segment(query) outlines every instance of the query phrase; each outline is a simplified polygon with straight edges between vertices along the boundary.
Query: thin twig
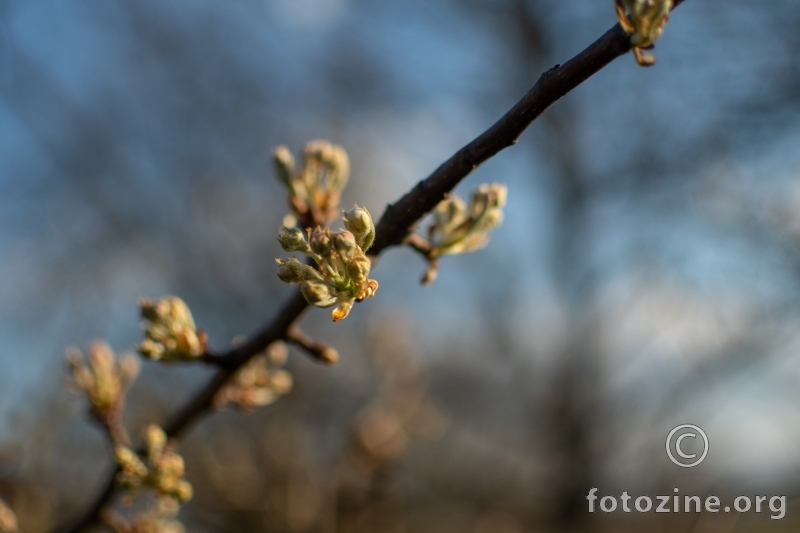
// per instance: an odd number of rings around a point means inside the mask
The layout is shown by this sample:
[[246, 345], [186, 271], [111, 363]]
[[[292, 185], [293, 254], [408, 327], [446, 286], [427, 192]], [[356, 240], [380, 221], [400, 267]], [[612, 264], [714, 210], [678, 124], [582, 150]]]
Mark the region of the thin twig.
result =
[[94, 419], [102, 428], [109, 440], [110, 444], [114, 447], [118, 445], [130, 446], [130, 440], [122, 420], [122, 416], [124, 412], [125, 395], [121, 393], [109, 409], [103, 412], [91, 408], [91, 414]]
[[[529, 125], [554, 103], [611, 62], [631, 50], [629, 38], [618, 24], [565, 64], [556, 66], [543, 73], [528, 93], [489, 129], [461, 149], [399, 200], [387, 207], [376, 228], [376, 238], [369, 252], [371, 256], [377, 256], [387, 248], [401, 244], [418, 221], [430, 211], [462, 180], [481, 164], [502, 150], [515, 144], [519, 137]], [[235, 371], [274, 341], [289, 340], [288, 333], [308, 305], [298, 290], [275, 318], [245, 343], [224, 354], [203, 359], [221, 368], [210, 382], [175, 415], [165, 428], [168, 437], [177, 437], [202, 415], [212, 408], [215, 395]], [[64, 533], [76, 533], [97, 522], [101, 511], [111, 500], [115, 492], [114, 480], [118, 469], [114, 469], [103, 490], [88, 511], [75, 524], [58, 530]], [[684, 1], [675, 0], [675, 8]]]
[[432, 253], [433, 248], [431, 242], [420, 235], [415, 233], [410, 233], [404, 238], [403, 243], [415, 250], [427, 260], [429, 261], [433, 260]]
[[339, 355], [335, 349], [323, 343], [318, 342], [303, 332], [297, 324], [293, 324], [287, 333], [287, 342], [292, 344], [301, 348], [316, 361], [328, 364], [332, 364], [338, 361]]

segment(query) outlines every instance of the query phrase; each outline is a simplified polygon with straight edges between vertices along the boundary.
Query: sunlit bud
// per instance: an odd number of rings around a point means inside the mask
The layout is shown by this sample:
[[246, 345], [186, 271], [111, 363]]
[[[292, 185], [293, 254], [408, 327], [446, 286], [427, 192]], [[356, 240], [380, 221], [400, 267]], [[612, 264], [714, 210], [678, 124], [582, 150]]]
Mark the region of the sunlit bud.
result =
[[[160, 476], [169, 480], [171, 478], [173, 479], [182, 477], [185, 473], [185, 464], [183, 459], [180, 455], [173, 453], [163, 454], [157, 464]], [[157, 456], [161, 453], [157, 454], [153, 454]]]
[[88, 364], [84, 360], [79, 350], [68, 350], [67, 359], [71, 369], [72, 377], [72, 383], [85, 392], [91, 405], [94, 416], [104, 417], [110, 414], [112, 410], [120, 406], [124, 392], [134, 380], [138, 371], [139, 362], [133, 355], [129, 354], [118, 359], [108, 345], [100, 341], [90, 343], [87, 356]]
[[332, 311], [332, 318], [334, 322], [339, 321], [347, 317], [352, 307], [355, 300], [351, 299], [343, 302]]
[[361, 301], [367, 298], [372, 298], [375, 294], [378, 289], [378, 284], [377, 280], [369, 279], [364, 285], [357, 298], [358, 301]]
[[275, 259], [280, 266], [277, 276], [284, 282], [291, 284], [301, 283], [305, 281], [322, 281], [323, 279], [319, 273], [313, 268], [300, 262], [295, 258], [291, 258], [287, 260]]
[[321, 307], [328, 307], [336, 303], [336, 298], [330, 287], [323, 282], [313, 281], [307, 281], [301, 284], [301, 292], [308, 303], [314, 306]]
[[293, 189], [293, 183], [292, 185], [295, 163], [294, 158], [288, 148], [282, 145], [276, 148], [273, 153], [273, 160], [277, 179], [291, 190]]
[[330, 346], [326, 346], [318, 353], [324, 362], [332, 364], [335, 363], [339, 360], [339, 354], [337, 350]]
[[115, 458], [122, 472], [124, 475], [132, 478], [128, 481], [132, 481], [135, 485], [133, 478], [137, 477], [141, 478], [147, 475], [148, 471], [147, 467], [136, 453], [128, 447], [122, 446], [117, 446], [115, 450]]
[[324, 168], [327, 173], [326, 178], [324, 183], [318, 183], [318, 185], [329, 191], [338, 193], [342, 191], [346, 185], [349, 177], [350, 168], [349, 161], [346, 151], [342, 148], [326, 141], [316, 140], [308, 143], [305, 149], [305, 163], [307, 172], [311, 172], [318, 175], [315, 176], [318, 180], [320, 171]]
[[499, 225], [503, 221], [504, 217], [503, 212], [499, 209], [492, 209], [486, 213], [484, 220], [484, 225], [487, 229], [491, 229]]
[[281, 227], [277, 238], [284, 251], [289, 252], [294, 252], [298, 251], [303, 252], [307, 252], [310, 248], [301, 230], [296, 228]]
[[148, 456], [158, 456], [162, 454], [167, 442], [167, 437], [164, 431], [159, 427], [155, 425], [149, 425], [145, 431], [145, 443], [147, 450]]
[[617, 16], [621, 26], [630, 37], [630, 42], [634, 46], [633, 51], [637, 63], [642, 66], [649, 66], [655, 63], [655, 57], [643, 51], [642, 48], [650, 48], [661, 35], [669, 17], [670, 12], [674, 5], [674, 0], [617, 0], [616, 5]]
[[348, 231], [344, 230], [333, 234], [332, 237], [332, 245], [345, 263], [350, 262], [353, 258], [358, 246], [354, 235]]
[[267, 357], [270, 363], [277, 366], [281, 366], [285, 364], [288, 357], [288, 349], [285, 342], [277, 341], [269, 345], [266, 351]]
[[183, 503], [187, 502], [192, 499], [193, 495], [193, 488], [191, 484], [185, 481], [180, 481], [177, 485], [175, 492], [175, 494], [178, 500]]
[[309, 241], [312, 252], [324, 258], [330, 257], [332, 248], [331, 239], [328, 231], [324, 231], [318, 227], [310, 235]]
[[440, 228], [444, 231], [448, 231], [451, 227], [460, 223], [464, 220], [467, 209], [467, 207], [462, 198], [458, 196], [453, 196], [442, 201], [435, 209], [433, 213], [434, 217], [434, 226]]
[[287, 372], [283, 370], [276, 370], [271, 373], [270, 380], [270, 387], [275, 393], [280, 395], [288, 393], [292, 389], [293, 381], [291, 375]]
[[346, 151], [340, 147], [333, 145], [332, 149], [329, 153], [327, 162], [329, 166], [329, 173], [328, 188], [340, 193], [345, 187], [349, 178], [350, 168], [349, 159]]
[[146, 299], [139, 301], [141, 315], [145, 322], [145, 339], [137, 350], [146, 357], [156, 360], [172, 361], [189, 359], [200, 356], [205, 350], [205, 339], [196, 329], [192, 315], [187, 305], [180, 298], [173, 296], [167, 296], [156, 302]]
[[123, 386], [126, 387], [130, 385], [137, 377], [141, 366], [139, 359], [133, 354], [126, 354], [120, 358], [120, 378]]
[[365, 255], [359, 255], [350, 262], [347, 267], [349, 275], [356, 284], [359, 285], [366, 281], [370, 272], [371, 266], [371, 262]]
[[345, 213], [344, 220], [346, 228], [353, 233], [360, 248], [365, 252], [368, 250], [375, 238], [375, 227], [371, 216], [369, 212], [365, 207], [361, 208], [356, 205], [353, 209]]
[[109, 346], [103, 342], [92, 342], [88, 351], [88, 358], [92, 366], [97, 374], [103, 374], [107, 375], [113, 372], [114, 364], [114, 355]]
[[507, 192], [508, 190], [506, 185], [498, 183], [493, 183], [492, 188], [495, 194], [495, 207], [503, 207], [506, 205], [507, 197]]

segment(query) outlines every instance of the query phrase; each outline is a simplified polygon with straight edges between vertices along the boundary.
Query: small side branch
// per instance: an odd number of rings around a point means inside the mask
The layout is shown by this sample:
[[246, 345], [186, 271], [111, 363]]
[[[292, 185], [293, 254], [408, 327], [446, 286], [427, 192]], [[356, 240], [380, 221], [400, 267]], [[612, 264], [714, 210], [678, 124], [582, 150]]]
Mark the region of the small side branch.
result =
[[302, 349], [315, 361], [327, 364], [332, 364], [337, 362], [339, 358], [338, 351], [328, 345], [316, 341], [302, 331], [298, 325], [292, 325], [287, 333], [286, 341]]
[[427, 262], [428, 266], [420, 282], [426, 286], [431, 284], [436, 278], [438, 274], [439, 262], [439, 258], [433, 252], [433, 247], [430, 241], [418, 234], [414, 233], [410, 233], [404, 238], [403, 242], [423, 256]]

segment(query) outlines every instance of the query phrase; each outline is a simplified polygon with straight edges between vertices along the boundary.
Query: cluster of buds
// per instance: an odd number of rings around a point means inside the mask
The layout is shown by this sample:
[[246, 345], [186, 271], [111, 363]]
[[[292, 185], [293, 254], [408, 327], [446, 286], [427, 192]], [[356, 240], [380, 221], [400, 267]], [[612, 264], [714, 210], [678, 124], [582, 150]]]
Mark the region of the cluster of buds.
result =
[[474, 191], [468, 206], [459, 196], [452, 196], [439, 203], [433, 212], [433, 221], [428, 230], [429, 243], [425, 246], [424, 252], [429, 262], [429, 266], [422, 280], [422, 284], [430, 284], [436, 279], [438, 265], [438, 257], [445, 255], [455, 255], [473, 252], [486, 246], [489, 241], [489, 232], [503, 221], [503, 208], [506, 202], [507, 190], [505, 185], [494, 183], [481, 185]]
[[185, 470], [183, 458], [172, 450], [162, 429], [154, 425], [146, 427], [144, 436], [145, 446], [145, 454], [144, 459], [129, 447], [118, 445], [115, 451], [116, 460], [121, 470], [117, 476], [117, 483], [123, 488], [131, 490], [137, 490], [149, 488], [155, 491], [159, 496], [171, 498], [180, 503], [184, 503], [191, 499], [193, 492], [192, 486], [184, 480]]
[[378, 287], [377, 281], [369, 278], [371, 262], [365, 253], [375, 238], [375, 228], [368, 210], [357, 206], [344, 215], [344, 222], [347, 229], [336, 232], [318, 227], [308, 231], [308, 240], [300, 229], [283, 227], [280, 231], [278, 240], [285, 252], [301, 252], [313, 258], [318, 268], [302, 263], [295, 258], [276, 260], [280, 266], [278, 276], [283, 281], [290, 284], [301, 284], [301, 291], [308, 303], [315, 306], [325, 308], [337, 305], [332, 313], [333, 321], [343, 320], [348, 315], [355, 301], [361, 301], [374, 295]]
[[343, 148], [321, 140], [316, 140], [307, 144], [304, 150], [302, 168], [296, 171], [294, 158], [287, 147], [281, 145], [274, 151], [273, 156], [277, 178], [289, 191], [289, 206], [302, 227], [311, 227], [317, 225], [324, 225], [335, 217], [342, 192], [348, 181], [350, 168], [348, 155]]
[[6, 505], [4, 501], [0, 500], [0, 533], [16, 533], [18, 530], [18, 525], [16, 516], [10, 508]]
[[291, 390], [293, 382], [290, 374], [281, 368], [287, 360], [288, 350], [284, 342], [278, 341], [270, 345], [265, 352], [253, 358], [233, 376], [228, 384], [220, 390], [215, 399], [215, 404], [218, 409], [228, 405], [234, 405], [244, 411], [249, 411], [272, 403]]
[[621, 26], [630, 37], [630, 41], [633, 47], [633, 53], [638, 64], [642, 66], [649, 66], [654, 64], [656, 60], [654, 56], [642, 50], [652, 48], [656, 40], [660, 37], [667, 22], [674, 4], [674, 0], [615, 0], [616, 13]]
[[93, 414], [103, 423], [108, 423], [118, 417], [124, 404], [124, 394], [138, 375], [140, 365], [138, 359], [132, 354], [127, 354], [117, 358], [110, 347], [102, 341], [94, 341], [88, 348], [86, 361], [80, 351], [76, 349], [68, 351], [67, 358], [72, 374], [72, 384], [85, 392], [89, 400]]
[[165, 362], [188, 360], [199, 357], [205, 352], [207, 340], [204, 332], [197, 330], [191, 313], [187, 305], [180, 298], [173, 296], [167, 296], [156, 302], [148, 299], [141, 300], [139, 304], [141, 316], [144, 321], [145, 339], [138, 347], [138, 351], [144, 356], [153, 360], [161, 360]]

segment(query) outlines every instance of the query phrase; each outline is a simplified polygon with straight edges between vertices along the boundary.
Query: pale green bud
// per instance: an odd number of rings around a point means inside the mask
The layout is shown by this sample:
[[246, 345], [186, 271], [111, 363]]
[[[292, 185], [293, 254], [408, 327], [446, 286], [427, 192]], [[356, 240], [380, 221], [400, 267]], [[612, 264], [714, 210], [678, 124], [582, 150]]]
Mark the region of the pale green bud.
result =
[[132, 354], [127, 354], [120, 358], [119, 364], [120, 370], [120, 380], [123, 387], [127, 387], [135, 380], [139, 373], [141, 365], [139, 359]]
[[310, 249], [308, 244], [301, 230], [296, 228], [281, 227], [277, 238], [284, 251], [289, 252], [303, 252], [307, 253]]
[[203, 353], [205, 347], [204, 340], [197, 330], [191, 313], [187, 305], [180, 298], [173, 296], [166, 296], [157, 302], [146, 299], [139, 301], [141, 315], [145, 320], [145, 341], [138, 347], [138, 351], [143, 355], [152, 359], [163, 359], [167, 361], [172, 361], [196, 357]]
[[187, 481], [181, 480], [177, 485], [175, 489], [175, 495], [180, 502], [185, 503], [192, 499], [193, 495], [193, 488], [191, 484]]
[[167, 437], [164, 431], [159, 427], [155, 425], [151, 425], [146, 428], [144, 437], [147, 450], [148, 456], [153, 457], [157, 457], [161, 455], [167, 443]]
[[327, 162], [329, 172], [327, 185], [328, 189], [335, 191], [339, 193], [345, 188], [349, 178], [350, 168], [349, 158], [346, 151], [339, 146], [333, 145], [331, 150], [327, 155]]
[[502, 210], [498, 208], [494, 208], [489, 211], [484, 217], [482, 221], [483, 228], [486, 230], [492, 229], [497, 226], [503, 221], [504, 217]]
[[353, 281], [358, 285], [360, 285], [368, 279], [371, 267], [371, 262], [365, 255], [358, 255], [347, 265], [348, 273]]
[[495, 207], [503, 208], [506, 204], [507, 198], [507, 186], [503, 184], [497, 183], [492, 183], [491, 187], [495, 195]]
[[143, 477], [147, 475], [148, 469], [137, 454], [129, 448], [124, 446], [117, 446], [115, 450], [115, 458], [123, 474], [127, 476], [138, 477]]
[[473, 193], [470, 204], [470, 217], [477, 220], [486, 210], [489, 206], [490, 200], [490, 192], [486, 189], [488, 185], [482, 185], [475, 191]]
[[304, 297], [309, 304], [318, 307], [328, 307], [336, 303], [336, 298], [331, 288], [323, 282], [319, 281], [307, 281], [301, 284], [301, 291]]
[[275, 394], [282, 395], [286, 394], [291, 390], [293, 383], [291, 375], [286, 370], [273, 370], [269, 376], [269, 387]]
[[164, 345], [153, 341], [149, 339], [145, 339], [137, 348], [138, 352], [145, 357], [152, 360], [159, 360], [163, 357], [165, 350]]
[[342, 230], [332, 235], [332, 244], [334, 248], [345, 263], [349, 263], [353, 258], [358, 247], [355, 236], [350, 231]]
[[309, 241], [310, 241], [310, 248], [313, 253], [325, 258], [330, 257], [332, 248], [331, 239], [328, 231], [324, 231], [318, 228], [311, 234]]
[[143, 299], [139, 301], [140, 313], [141, 317], [146, 320], [152, 322], [156, 322], [161, 321], [162, 317], [165, 313], [164, 310], [164, 306], [159, 306], [159, 302], [154, 302], [149, 299]]
[[283, 281], [290, 284], [300, 283], [306, 281], [323, 281], [322, 277], [315, 269], [308, 265], [302, 263], [295, 258], [291, 258], [287, 260], [275, 259], [280, 266], [277, 276]]
[[365, 207], [361, 208], [356, 205], [353, 209], [345, 213], [344, 222], [346, 227], [356, 238], [358, 244], [362, 251], [366, 252], [374, 240], [375, 236], [375, 227], [371, 216], [369, 212]]
[[295, 161], [289, 149], [285, 146], [281, 145], [274, 150], [273, 155], [273, 160], [277, 179], [292, 191], [293, 189], [293, 177], [295, 165]]
[[434, 226], [442, 233], [449, 233], [453, 229], [464, 221], [466, 217], [467, 206], [461, 197], [457, 196], [446, 199], [439, 203], [433, 213], [434, 221]]

